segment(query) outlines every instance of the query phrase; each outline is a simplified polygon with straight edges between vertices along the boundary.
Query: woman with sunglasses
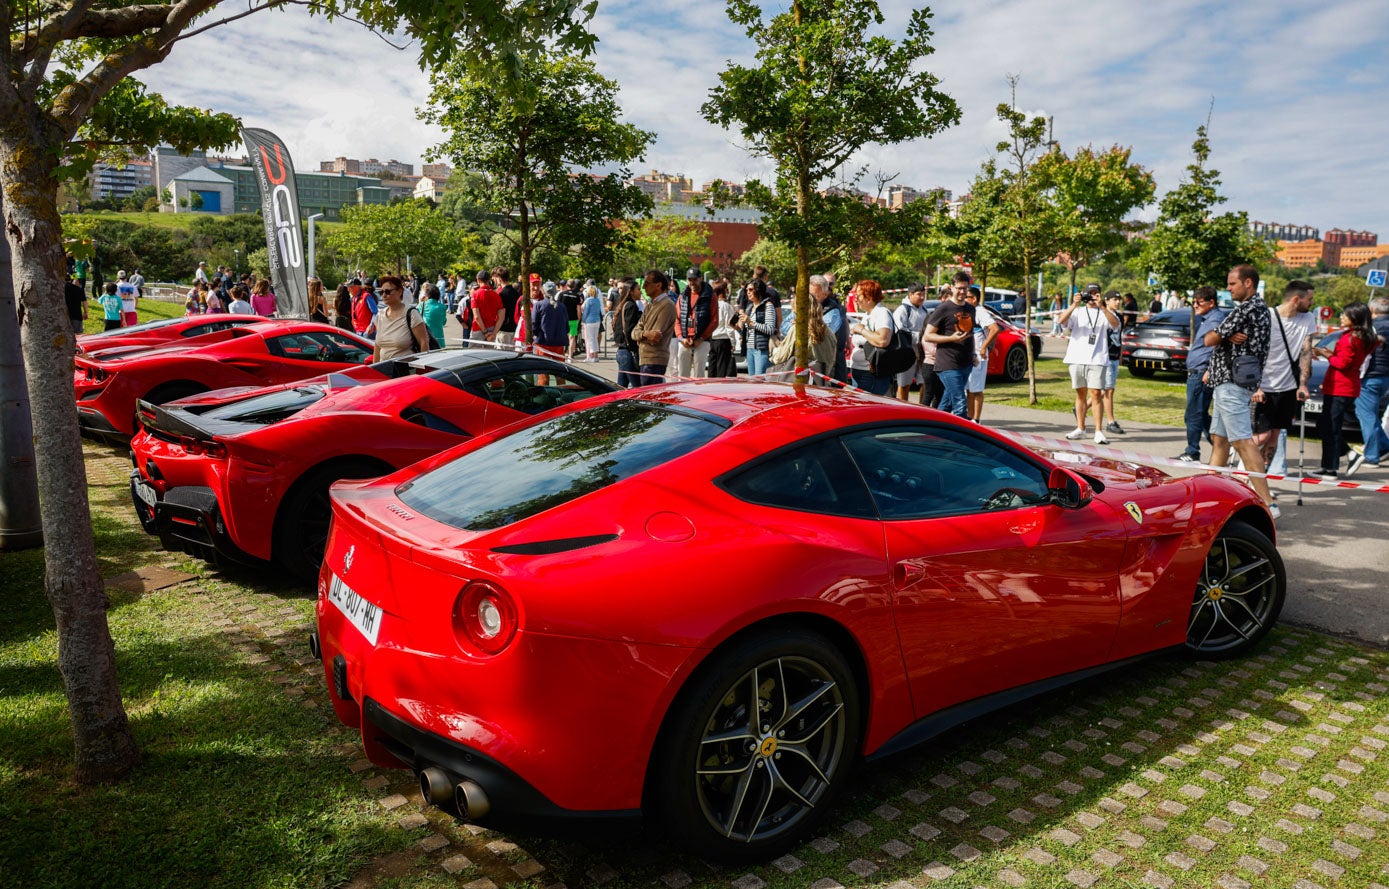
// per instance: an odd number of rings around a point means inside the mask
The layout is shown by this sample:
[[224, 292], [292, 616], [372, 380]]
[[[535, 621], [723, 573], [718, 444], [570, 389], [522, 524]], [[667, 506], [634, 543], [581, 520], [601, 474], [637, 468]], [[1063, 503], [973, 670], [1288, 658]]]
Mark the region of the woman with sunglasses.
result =
[[403, 281], [397, 276], [382, 276], [379, 280], [377, 292], [381, 300], [375, 322], [376, 333], [373, 362], [393, 359], [428, 349], [428, 334], [426, 325], [419, 312], [403, 304]]

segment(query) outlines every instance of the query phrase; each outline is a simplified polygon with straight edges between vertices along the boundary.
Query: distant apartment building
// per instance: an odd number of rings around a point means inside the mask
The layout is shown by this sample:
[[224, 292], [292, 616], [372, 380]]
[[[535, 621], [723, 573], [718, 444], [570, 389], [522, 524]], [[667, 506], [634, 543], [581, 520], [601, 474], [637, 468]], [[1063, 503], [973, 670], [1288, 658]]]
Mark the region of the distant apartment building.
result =
[[321, 161], [319, 165], [319, 173], [338, 173], [349, 175], [375, 177], [387, 179], [401, 179], [414, 176], [414, 165], [400, 162], [394, 159], [383, 162], [375, 158], [363, 160], [340, 156], [330, 161]]
[[635, 186], [652, 199], [656, 204], [669, 203], [686, 203], [694, 189], [692, 179], [683, 175], [674, 175], [652, 170], [649, 175], [632, 177], [628, 183]]
[[713, 189], [716, 182], [720, 183], [723, 190], [729, 194], [736, 197], [742, 197], [746, 195], [746, 187], [744, 183], [735, 182], [727, 180], [711, 180], [704, 183], [701, 187], [700, 192], [704, 194], [708, 193]]
[[886, 200], [886, 206], [892, 209], [900, 209], [919, 200], [933, 199], [935, 207], [939, 209], [948, 207], [952, 198], [952, 193], [949, 189], [939, 188], [921, 190], [905, 185], [891, 185], [888, 190]]
[[[182, 156], [172, 148], [162, 147], [152, 154], [153, 175], [165, 212], [195, 212], [225, 215], [233, 213], [255, 213], [261, 209], [261, 198], [255, 172], [244, 158], [209, 158], [201, 151]], [[364, 204], [386, 204], [398, 191], [410, 196], [415, 186], [412, 182], [398, 190], [384, 187], [381, 178], [332, 172], [295, 170], [296, 190], [302, 218], [319, 213], [329, 220], [340, 220], [343, 207]]]
[[1294, 225], [1282, 223], [1253, 220], [1246, 223], [1246, 230], [1255, 237], [1266, 240], [1302, 242], [1303, 241], [1321, 239], [1319, 230], [1316, 226]]
[[1338, 246], [1314, 239], [1307, 239], [1299, 241], [1278, 240], [1275, 259], [1280, 265], [1291, 268], [1312, 267], [1324, 262], [1327, 267], [1338, 267], [1340, 259]]
[[422, 165], [421, 170], [422, 177], [426, 177], [436, 180], [436, 182], [443, 182], [449, 179], [453, 171], [451, 165], [443, 162], [437, 163], [426, 163]]
[[438, 202], [446, 191], [446, 177], [438, 179], [428, 175], [424, 175], [416, 182], [412, 196]]
[[1326, 233], [1324, 241], [1329, 244], [1333, 244], [1343, 247], [1372, 247], [1377, 245], [1377, 234], [1369, 231], [1349, 231], [1337, 229], [1332, 229]]
[[973, 196], [969, 193], [948, 199], [946, 206], [948, 214], [951, 218], [958, 218], [963, 207]]
[[1383, 257], [1389, 256], [1389, 244], [1377, 245], [1349, 246], [1340, 246], [1339, 251], [1339, 258], [1338, 267], [1349, 269], [1359, 269]]
[[654, 216], [676, 216], [702, 222], [708, 234], [708, 246], [706, 252], [691, 256], [691, 263], [696, 265], [711, 259], [716, 265], [725, 266], [738, 259], [753, 246], [759, 235], [759, 226], [763, 219], [761, 211], [750, 208], [739, 207], [710, 210], [702, 205], [693, 204], [663, 203], [654, 208]]
[[129, 197], [137, 189], [153, 185], [153, 164], [148, 160], [132, 160], [123, 165], [108, 163], [97, 163], [89, 177], [91, 197], [96, 200], [122, 200]]

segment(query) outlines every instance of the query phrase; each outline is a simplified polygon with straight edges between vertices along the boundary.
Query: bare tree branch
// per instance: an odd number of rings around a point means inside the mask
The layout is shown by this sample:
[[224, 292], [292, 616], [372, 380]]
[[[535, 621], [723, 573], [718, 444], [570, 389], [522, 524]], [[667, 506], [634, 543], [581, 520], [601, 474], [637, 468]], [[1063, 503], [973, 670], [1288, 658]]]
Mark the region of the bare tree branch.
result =
[[251, 6], [245, 11], [216, 21], [179, 35], [171, 43], [181, 41], [198, 35], [204, 32], [267, 9], [291, 5], [303, 6], [313, 11], [330, 12], [335, 16], [365, 27], [392, 48], [403, 51], [409, 47], [411, 43], [397, 44], [390, 40], [376, 28], [358, 18], [355, 18], [315, 0], [270, 0], [259, 6]]

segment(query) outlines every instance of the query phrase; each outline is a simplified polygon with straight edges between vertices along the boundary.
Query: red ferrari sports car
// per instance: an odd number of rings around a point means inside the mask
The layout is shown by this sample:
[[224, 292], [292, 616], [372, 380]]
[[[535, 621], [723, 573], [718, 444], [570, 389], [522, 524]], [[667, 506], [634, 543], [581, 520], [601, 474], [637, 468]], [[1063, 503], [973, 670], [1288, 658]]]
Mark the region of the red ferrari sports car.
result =
[[329, 371], [342, 370], [370, 361], [373, 347], [371, 341], [328, 325], [301, 321], [262, 321], [234, 327], [215, 335], [217, 342], [167, 343], [75, 358], [75, 385], [79, 422], [85, 430], [109, 437], [126, 438], [135, 432], [137, 399], [157, 404], [224, 387], [285, 383]]
[[132, 439], [131, 493], [144, 530], [159, 535], [164, 546], [215, 561], [259, 562], [273, 560], [311, 585], [319, 570], [330, 517], [328, 488], [339, 479], [376, 477], [452, 447], [468, 438], [558, 406], [616, 390], [613, 384], [576, 368], [538, 356], [486, 350], [447, 350], [419, 354], [282, 386], [208, 393], [161, 406], [140, 402], [143, 430]]
[[359, 731], [373, 763], [415, 769], [425, 798], [465, 818], [648, 815], [699, 854], [729, 861], [775, 856], [805, 838], [841, 789], [855, 760], [886, 755], [1024, 697], [1166, 649], [1214, 659], [1248, 651], [1280, 615], [1286, 584], [1270, 514], [1247, 487], [1223, 476], [1170, 477], [1154, 469], [1067, 454], [1065, 461], [931, 409], [850, 391], [713, 380], [605, 395], [473, 441], [374, 482], [341, 482], [332, 489], [333, 522], [320, 578], [313, 651], [321, 660], [338, 718]]
[[158, 320], [79, 336], [76, 341], [81, 354], [93, 354], [116, 348], [132, 346], [150, 346], [154, 344], [193, 338], [247, 324], [258, 323], [266, 321], [263, 317], [251, 315], [213, 314]]

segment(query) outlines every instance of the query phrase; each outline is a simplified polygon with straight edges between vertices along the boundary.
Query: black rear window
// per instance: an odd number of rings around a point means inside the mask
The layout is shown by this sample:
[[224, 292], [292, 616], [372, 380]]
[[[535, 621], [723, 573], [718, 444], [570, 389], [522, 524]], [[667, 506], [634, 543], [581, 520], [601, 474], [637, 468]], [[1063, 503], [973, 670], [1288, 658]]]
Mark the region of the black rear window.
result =
[[1189, 326], [1190, 322], [1190, 309], [1174, 310], [1164, 311], [1150, 317], [1146, 323], [1153, 324], [1159, 324], [1177, 326]]
[[622, 401], [567, 413], [495, 441], [420, 476], [396, 489], [403, 503], [424, 516], [463, 530], [487, 530], [502, 527], [568, 502], [685, 455], [714, 439], [727, 425], [720, 419], [639, 401]]
[[282, 420], [315, 403], [325, 396], [325, 390], [318, 386], [305, 386], [275, 392], [212, 408], [201, 415], [205, 418], [261, 425], [268, 425]]

